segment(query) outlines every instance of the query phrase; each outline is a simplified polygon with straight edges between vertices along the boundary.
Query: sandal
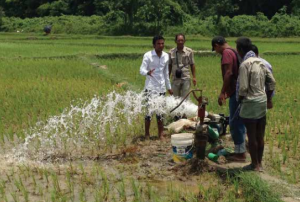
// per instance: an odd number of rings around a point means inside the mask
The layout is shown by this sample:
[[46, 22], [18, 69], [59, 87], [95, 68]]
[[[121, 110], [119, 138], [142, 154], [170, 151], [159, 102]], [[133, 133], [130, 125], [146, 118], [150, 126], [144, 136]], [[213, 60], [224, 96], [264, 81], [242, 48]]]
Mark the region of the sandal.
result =
[[250, 164], [248, 165], [243, 167], [242, 170], [245, 171], [257, 171], [261, 172], [259, 167], [259, 169], [257, 169], [252, 165], [254, 164]]
[[242, 162], [240, 163], [246, 162], [246, 157], [245, 159], [243, 158], [236, 157], [233, 153], [233, 155], [229, 155], [226, 159], [228, 160], [226, 161], [238, 162]]
[[241, 169], [244, 171], [254, 171], [254, 166], [251, 164], [245, 166]]

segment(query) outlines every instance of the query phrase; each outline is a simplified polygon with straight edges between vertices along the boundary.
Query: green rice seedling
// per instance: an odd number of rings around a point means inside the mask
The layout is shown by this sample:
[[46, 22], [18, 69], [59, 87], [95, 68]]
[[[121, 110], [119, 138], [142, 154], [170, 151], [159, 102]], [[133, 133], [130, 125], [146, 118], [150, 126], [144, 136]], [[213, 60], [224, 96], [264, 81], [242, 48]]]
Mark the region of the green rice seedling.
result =
[[21, 184], [21, 191], [24, 197], [24, 201], [27, 202], [29, 202], [29, 193], [26, 188], [23, 184], [22, 182]]
[[107, 179], [107, 176], [103, 173], [105, 172], [101, 172], [102, 182], [102, 195], [105, 201], [107, 201], [109, 197], [110, 190], [109, 183]]
[[260, 177], [252, 173], [242, 173], [238, 176], [240, 179], [240, 185], [242, 186], [243, 190], [243, 197], [244, 195], [246, 201], [252, 202], [261, 201], [268, 202], [272, 202], [281, 201], [281, 200], [276, 192], [272, 191], [272, 190], [268, 184], [260, 179]]
[[283, 140], [282, 135], [279, 135], [278, 138], [278, 148], [281, 148], [282, 144], [282, 138]]
[[272, 160], [273, 155], [274, 147], [273, 149], [274, 145], [274, 139], [272, 138], [270, 139], [269, 148], [270, 152], [269, 153], [271, 157]]
[[126, 195], [125, 184], [123, 176], [121, 176], [121, 181], [119, 185], [119, 188], [117, 189], [119, 194], [119, 200], [125, 202], [127, 199]]
[[36, 183], [35, 175], [33, 174], [31, 175], [34, 188], [35, 191], [37, 187], [37, 181]]
[[19, 200], [20, 202], [19, 197], [16, 192], [12, 192], [10, 193], [12, 197], [14, 202], [19, 202]]
[[97, 189], [96, 188], [94, 195], [95, 202], [102, 202], [103, 200], [101, 193], [101, 191], [100, 191]]
[[39, 185], [38, 188], [38, 195], [42, 197], [44, 196], [44, 190], [43, 192], [44, 188], [43, 187]]
[[19, 181], [16, 179], [14, 179], [14, 184], [18, 191], [21, 191], [21, 181]]
[[58, 194], [56, 189], [53, 189], [51, 192], [51, 201], [54, 202], [58, 200], [59, 196], [59, 194]]
[[1, 198], [5, 200], [6, 202], [7, 200], [6, 194], [6, 190], [5, 187], [6, 189], [6, 185], [5, 181], [1, 180], [0, 185], [0, 194]]
[[79, 195], [79, 200], [82, 202], [83, 202], [87, 201], [86, 196], [85, 189], [85, 185], [82, 184]]
[[280, 157], [278, 153], [276, 153], [275, 158], [272, 159], [272, 165], [274, 166], [272, 166], [281, 176], [282, 172], [281, 165], [282, 160], [281, 162]]
[[44, 170], [44, 175], [46, 179], [47, 185], [49, 185], [49, 174], [47, 170]]
[[288, 153], [287, 149], [284, 149], [283, 152], [283, 157], [282, 160], [283, 158], [282, 163], [283, 164], [285, 165], [288, 158]]
[[138, 202], [141, 201], [141, 193], [139, 184], [133, 179], [131, 179], [131, 185], [134, 195], [134, 201]]
[[74, 187], [71, 175], [69, 171], [66, 172], [67, 183], [69, 191], [73, 196], [74, 194]]
[[10, 176], [6, 173], [5, 172], [6, 177], [9, 182], [11, 182], [11, 180]]
[[57, 173], [52, 172], [54, 173], [51, 173], [51, 177], [53, 185], [53, 189], [56, 196], [57, 195], [59, 198], [61, 191], [61, 190], [58, 178], [56, 174]]
[[153, 187], [148, 183], [145, 185], [147, 186], [147, 190], [146, 195], [148, 200], [149, 198], [150, 202], [153, 198], [154, 200], [154, 194]]
[[238, 179], [233, 179], [234, 191], [237, 197], [239, 194], [240, 190], [239, 187], [240, 189]]

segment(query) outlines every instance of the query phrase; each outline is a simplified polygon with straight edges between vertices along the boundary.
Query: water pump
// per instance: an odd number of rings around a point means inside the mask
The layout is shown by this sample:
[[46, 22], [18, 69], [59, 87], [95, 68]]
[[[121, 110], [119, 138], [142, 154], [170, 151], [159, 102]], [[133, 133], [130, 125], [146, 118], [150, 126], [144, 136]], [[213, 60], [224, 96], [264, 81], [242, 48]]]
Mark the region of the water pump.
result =
[[[208, 105], [208, 100], [206, 97], [202, 96], [202, 90], [197, 89], [195, 90], [191, 90], [175, 108], [170, 111], [172, 112], [180, 106], [189, 95], [191, 93], [193, 93], [194, 98], [197, 100], [198, 104], [198, 120], [201, 121], [197, 124], [196, 129], [196, 131], [194, 137], [194, 143], [196, 151], [196, 155], [199, 160], [204, 160], [205, 158], [205, 150], [208, 139], [208, 125], [206, 124], [204, 124], [205, 113], [206, 105]], [[198, 97], [196, 94], [196, 92], [200, 92], [200, 96]]]

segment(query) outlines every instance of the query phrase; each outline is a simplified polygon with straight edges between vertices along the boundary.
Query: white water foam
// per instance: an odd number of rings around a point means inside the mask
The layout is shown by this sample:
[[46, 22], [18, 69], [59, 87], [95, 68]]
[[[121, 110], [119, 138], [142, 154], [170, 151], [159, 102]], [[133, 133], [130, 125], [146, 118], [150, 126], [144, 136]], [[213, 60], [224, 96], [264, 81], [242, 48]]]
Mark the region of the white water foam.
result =
[[137, 123], [136, 117], [146, 114], [146, 108], [150, 114], [156, 113], [168, 116], [181, 115], [185, 114], [189, 117], [194, 117], [197, 113], [197, 106], [189, 101], [185, 102], [171, 114], [170, 111], [180, 103], [181, 99], [170, 96], [164, 96], [154, 95], [149, 98], [147, 102], [143, 93], [136, 93], [132, 91], [128, 91], [122, 94], [114, 92], [109, 93], [105, 98], [95, 97], [89, 102], [85, 102], [82, 106], [71, 106], [63, 111], [62, 115], [50, 117], [46, 122], [39, 122], [32, 128], [26, 132], [26, 137], [24, 142], [13, 149], [11, 153], [6, 156], [15, 161], [24, 161], [31, 160], [40, 162], [51, 161], [56, 158], [61, 158], [68, 159], [78, 155], [82, 151], [94, 148], [98, 148], [106, 143], [107, 135], [115, 136], [117, 128], [125, 125], [144, 124], [144, 120], [140, 118]]

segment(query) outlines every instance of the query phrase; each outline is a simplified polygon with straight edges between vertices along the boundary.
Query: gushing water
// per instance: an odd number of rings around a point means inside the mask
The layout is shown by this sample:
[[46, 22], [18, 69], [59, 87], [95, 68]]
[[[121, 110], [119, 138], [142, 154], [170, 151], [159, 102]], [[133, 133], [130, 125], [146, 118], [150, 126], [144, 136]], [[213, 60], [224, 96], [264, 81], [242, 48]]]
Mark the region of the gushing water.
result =
[[167, 97], [156, 95], [146, 98], [143, 93], [136, 93], [132, 91], [128, 91], [122, 94], [114, 92], [109, 93], [105, 98], [95, 97], [89, 102], [82, 103], [82, 106], [75, 106], [71, 105], [70, 108], [65, 109], [61, 115], [51, 117], [45, 122], [39, 122], [32, 128], [27, 131], [25, 141], [13, 149], [12, 153], [7, 156], [18, 161], [34, 160], [40, 162], [51, 162], [57, 159], [70, 159], [84, 155], [86, 151], [100, 150], [106, 145], [108, 141], [117, 141], [126, 129], [127, 133], [135, 127], [143, 127], [143, 118], [146, 113], [152, 114], [156, 113], [165, 115], [164, 117], [184, 114], [190, 117], [196, 116], [197, 110], [197, 106], [189, 101], [185, 102], [171, 115], [170, 112], [182, 99], [177, 99], [172, 96]]

